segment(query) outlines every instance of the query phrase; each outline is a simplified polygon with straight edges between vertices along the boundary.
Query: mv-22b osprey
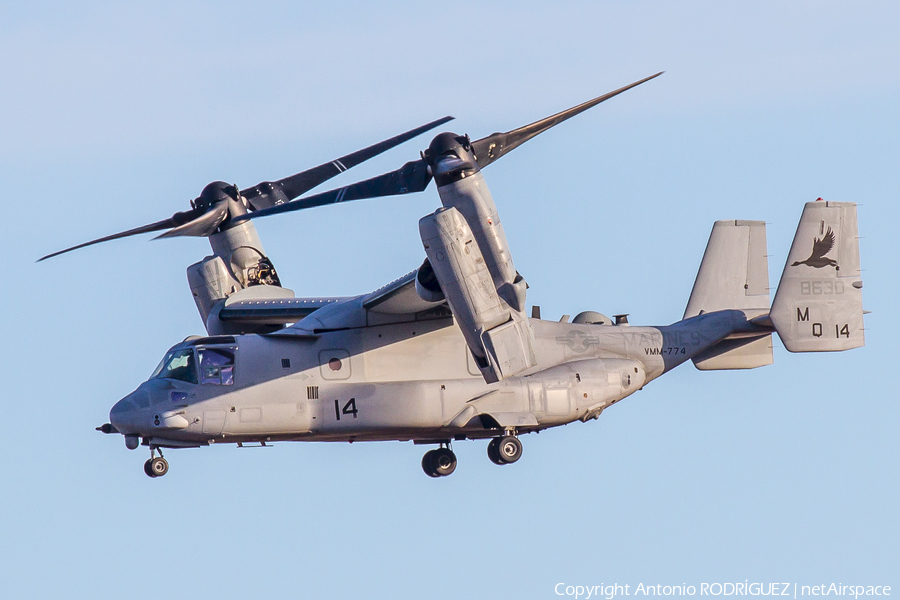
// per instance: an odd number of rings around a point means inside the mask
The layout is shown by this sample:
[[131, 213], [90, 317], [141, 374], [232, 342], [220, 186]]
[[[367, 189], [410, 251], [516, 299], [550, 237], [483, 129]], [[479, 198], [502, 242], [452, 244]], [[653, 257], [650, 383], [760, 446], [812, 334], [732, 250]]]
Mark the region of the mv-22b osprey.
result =
[[[842, 351], [865, 344], [855, 204], [818, 201], [806, 204], [775, 297], [770, 307], [764, 221], [716, 221], [682, 320], [660, 328], [629, 326], [623, 314], [613, 321], [596, 312], [582, 312], [571, 322], [542, 320], [537, 309], [526, 315], [526, 281], [515, 267], [499, 215], [482, 174], [484, 168], [535, 135], [652, 77], [647, 78], [522, 128], [473, 141], [450, 132], [437, 135], [420, 158], [391, 173], [317, 195], [294, 199], [337, 173], [449, 119], [442, 120], [287, 179], [242, 190], [220, 182], [209, 184], [187, 213], [93, 242], [168, 228], [164, 235], [208, 236], [214, 254], [187, 268], [188, 281], [208, 335], [189, 338], [171, 348], [148, 380], [113, 406], [102, 432], [123, 434], [127, 448], [150, 447], [144, 472], [156, 478], [169, 470], [161, 449], [287, 441], [410, 441], [437, 446], [422, 457], [422, 468], [431, 478], [450, 475], [458, 463], [451, 442], [486, 438], [489, 459], [500, 466], [517, 462], [522, 454], [521, 434], [599, 417], [602, 411], [688, 359], [700, 370], [756, 368], [773, 362], [772, 333], [777, 332], [789, 352]], [[434, 178], [442, 207], [418, 221], [426, 258], [418, 269], [372, 293], [352, 297], [298, 298], [282, 285], [252, 223], [253, 218], [333, 203], [423, 191]]]

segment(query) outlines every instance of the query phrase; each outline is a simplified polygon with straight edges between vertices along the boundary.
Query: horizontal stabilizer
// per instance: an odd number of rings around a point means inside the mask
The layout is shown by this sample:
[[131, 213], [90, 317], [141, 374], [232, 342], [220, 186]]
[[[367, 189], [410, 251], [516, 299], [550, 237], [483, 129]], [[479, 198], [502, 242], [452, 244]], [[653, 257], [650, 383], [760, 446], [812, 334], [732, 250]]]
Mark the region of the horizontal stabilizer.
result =
[[773, 363], [772, 333], [768, 333], [756, 338], [740, 338], [723, 340], [708, 350], [696, 356], [692, 360], [697, 370], [715, 370], [750, 369], [768, 365]]
[[791, 352], [838, 351], [864, 346], [863, 317], [856, 203], [815, 201], [805, 205], [773, 304], [770, 319], [786, 348]]

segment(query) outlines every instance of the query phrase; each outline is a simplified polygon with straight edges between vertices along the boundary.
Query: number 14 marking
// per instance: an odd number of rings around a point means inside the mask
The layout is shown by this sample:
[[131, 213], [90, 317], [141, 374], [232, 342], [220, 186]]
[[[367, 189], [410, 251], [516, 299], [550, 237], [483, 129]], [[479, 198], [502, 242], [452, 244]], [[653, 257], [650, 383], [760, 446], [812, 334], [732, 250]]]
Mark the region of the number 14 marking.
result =
[[343, 409], [340, 408], [340, 404], [338, 399], [334, 399], [334, 404], [336, 420], [341, 420], [341, 414], [347, 415], [352, 414], [354, 419], [357, 418], [358, 410], [356, 406], [355, 398], [351, 398], [343, 407]]

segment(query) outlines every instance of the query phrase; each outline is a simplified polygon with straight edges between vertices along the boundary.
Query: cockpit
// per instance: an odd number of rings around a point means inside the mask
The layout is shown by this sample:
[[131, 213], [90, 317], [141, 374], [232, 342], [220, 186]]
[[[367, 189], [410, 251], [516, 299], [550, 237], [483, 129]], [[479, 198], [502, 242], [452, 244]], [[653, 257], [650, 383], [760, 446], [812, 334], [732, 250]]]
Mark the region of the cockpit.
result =
[[160, 363], [151, 376], [151, 379], [161, 378], [162, 379], [174, 379], [183, 381], [194, 384], [198, 383], [193, 347], [179, 350], [170, 350]]
[[[212, 342], [213, 338], [203, 338], [191, 341], [187, 347], [182, 343], [169, 350], [149, 379], [173, 379], [193, 384], [228, 385], [234, 385], [234, 371], [236, 346], [231, 345], [223, 346], [217, 345], [213, 346], [201, 345], [206, 339]], [[234, 338], [230, 337], [228, 341], [234, 342]]]

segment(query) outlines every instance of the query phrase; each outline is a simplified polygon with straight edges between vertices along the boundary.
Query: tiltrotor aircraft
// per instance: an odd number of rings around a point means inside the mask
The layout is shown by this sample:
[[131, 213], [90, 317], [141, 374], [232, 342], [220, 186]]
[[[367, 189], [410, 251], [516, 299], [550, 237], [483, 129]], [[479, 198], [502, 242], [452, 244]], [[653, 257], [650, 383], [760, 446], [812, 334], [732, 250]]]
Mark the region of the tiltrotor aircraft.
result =
[[[313, 196], [295, 198], [343, 170], [443, 122], [449, 117], [290, 178], [242, 190], [218, 181], [207, 186], [188, 211], [156, 223], [83, 244], [168, 228], [162, 236], [208, 236], [213, 254], [187, 268], [188, 282], [208, 335], [189, 337], [171, 348], [148, 380], [113, 406], [102, 432], [122, 434], [129, 450], [142, 444], [151, 450], [143, 470], [153, 478], [169, 471], [161, 450], [227, 443], [264, 445], [274, 441], [349, 441], [396, 440], [435, 445], [422, 458], [422, 469], [431, 477], [449, 476], [457, 467], [452, 441], [488, 439], [487, 456], [498, 465], [514, 464], [522, 455], [521, 434], [600, 417], [602, 411], [689, 359], [699, 370], [748, 369], [773, 363], [772, 332], [793, 352], [841, 351], [864, 345], [856, 207], [851, 203], [817, 201], [806, 204], [771, 307], [764, 221], [716, 221], [682, 320], [664, 327], [629, 326], [625, 314], [612, 320], [597, 312], [582, 312], [571, 322], [541, 320], [538, 307], [526, 315], [526, 280], [516, 269], [498, 213], [481, 170], [533, 136], [658, 74], [529, 125], [474, 141], [450, 132], [437, 135], [418, 159], [382, 176]], [[371, 293], [352, 297], [299, 298], [283, 287], [254, 227], [253, 218], [338, 202], [423, 191], [434, 178], [442, 207], [418, 221], [426, 258], [418, 269]]]

